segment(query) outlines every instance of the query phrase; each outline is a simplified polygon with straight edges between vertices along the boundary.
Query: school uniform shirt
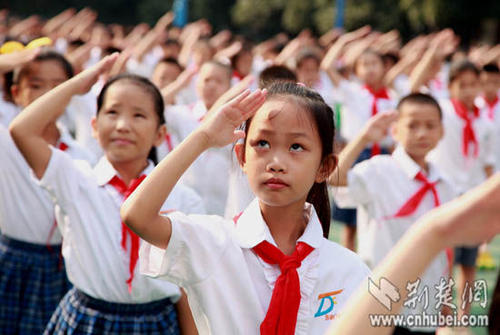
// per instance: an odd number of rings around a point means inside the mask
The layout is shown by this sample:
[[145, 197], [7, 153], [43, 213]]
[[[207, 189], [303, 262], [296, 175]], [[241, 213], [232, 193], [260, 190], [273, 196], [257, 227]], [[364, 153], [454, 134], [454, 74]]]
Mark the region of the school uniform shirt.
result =
[[490, 121], [493, 129], [494, 137], [493, 154], [495, 157], [495, 167], [496, 171], [500, 171], [500, 99], [492, 106], [488, 105], [483, 97], [481, 96], [476, 99], [476, 104], [481, 110], [486, 117], [487, 120]]
[[[358, 83], [356, 82], [343, 79], [336, 88], [338, 92], [338, 98], [342, 104], [342, 120], [341, 135], [348, 141], [353, 141], [366, 123], [372, 116], [372, 108], [373, 98], [371, 94]], [[395, 94], [389, 90], [390, 99], [378, 99], [377, 104], [378, 114], [389, 110], [395, 109], [396, 105]], [[388, 137], [379, 143], [382, 147], [390, 146], [393, 142], [391, 138]]]
[[495, 140], [495, 136], [493, 128], [491, 124], [487, 119], [483, 111], [480, 111], [480, 116], [473, 119], [472, 124], [478, 144], [478, 156], [474, 157], [474, 146], [469, 144], [469, 153], [466, 157], [463, 152], [463, 128], [465, 122], [456, 113], [450, 100], [441, 100], [440, 104], [443, 114], [443, 118], [444, 136], [434, 150], [429, 153], [429, 160], [435, 164], [445, 176], [449, 178], [460, 193], [462, 193], [482, 183], [486, 178], [484, 167], [488, 165], [494, 166], [495, 160], [493, 148]]
[[[4, 126], [0, 125], [0, 156], [2, 160], [0, 171], [0, 227], [2, 234], [14, 239], [36, 244], [61, 244], [61, 234], [55, 226], [54, 206], [47, 192], [39, 186], [34, 177], [29, 166], [11, 138], [10, 134]], [[65, 133], [61, 133], [60, 143], [64, 143], [66, 152], [73, 157], [81, 159], [86, 157], [85, 151], [81, 148]]]
[[255, 197], [250, 187], [246, 174], [241, 169], [237, 159], [233, 154], [230, 164], [230, 170], [228, 182], [228, 191], [224, 214], [224, 217], [230, 219], [242, 212], [251, 202]]
[[[236, 158], [232, 156], [232, 144], [221, 148], [211, 148], [203, 152], [186, 171], [181, 178], [180, 182], [196, 191], [203, 200], [207, 214], [215, 214], [224, 216], [228, 194], [229, 183], [228, 179], [231, 169], [231, 160]], [[171, 144], [174, 148], [176, 141], [180, 142], [183, 140], [201, 124], [203, 118], [207, 111], [203, 102], [199, 101], [193, 105], [176, 106], [169, 108], [165, 111], [165, 116], [168, 133], [171, 134]], [[158, 152], [161, 159], [169, 150], [163, 150], [168, 147], [168, 143], [165, 141]]]
[[[259, 202], [256, 198], [242, 214], [236, 222], [216, 216], [186, 215], [179, 212], [168, 214], [172, 224], [172, 234], [167, 249], [161, 249], [146, 243], [142, 245], [140, 253], [141, 272], [147, 275], [164, 279], [177, 284], [186, 290], [197, 328], [200, 334], [260, 334], [259, 327], [267, 312], [275, 282], [280, 274], [279, 265], [270, 265], [264, 261], [251, 249], [264, 240], [277, 246], [260, 212]], [[308, 219], [308, 223], [303, 234], [298, 240], [306, 243], [315, 249], [302, 261], [297, 270], [300, 282], [301, 299], [297, 317], [295, 334], [324, 334], [335, 317], [339, 314], [351, 295], [370, 272], [357, 255], [335, 243], [323, 238], [322, 227], [312, 205], [306, 203], [305, 212]], [[327, 298], [319, 298], [322, 294]]]
[[[109, 182], [118, 173], [104, 156], [93, 169], [85, 162], [73, 160], [63, 152], [52, 150], [51, 158], [44, 175], [40, 180], [40, 184], [48, 191], [55, 205], [57, 222], [63, 237], [62, 253], [65, 261], [68, 278], [75, 287], [92, 297], [114, 303], [144, 303], [171, 297], [175, 302], [179, 295], [179, 289], [171, 283], [156, 281], [139, 274], [137, 265], [130, 293], [126, 281], [129, 277], [130, 246], [126, 251], [121, 247], [122, 227], [119, 211], [124, 198]], [[171, 194], [162, 207], [162, 211], [181, 209], [197, 212], [203, 212], [199, 196], [182, 186], [174, 187]], [[148, 174], [154, 169], [151, 161], [142, 174]]]
[[7, 128], [12, 120], [17, 116], [21, 109], [14, 104], [4, 100], [1, 97], [1, 93], [0, 96], [0, 125], [2, 125]]
[[[92, 90], [83, 95], [77, 95], [73, 96], [68, 106], [68, 110], [71, 110], [74, 116], [74, 133], [75, 139], [80, 145], [93, 154], [96, 158], [96, 160], [102, 157], [103, 153], [102, 149], [95, 138], [92, 135], [91, 119], [97, 116], [97, 98], [96, 91]], [[100, 87], [96, 87], [99, 91]]]
[[[358, 255], [373, 269], [388, 255], [394, 246], [420, 217], [435, 207], [434, 197], [430, 189], [425, 195], [415, 212], [407, 216], [397, 218], [393, 217], [403, 205], [422, 187], [423, 183], [415, 180], [416, 174], [422, 170], [411, 158], [402, 147], [398, 146], [392, 155], [379, 155], [355, 165], [348, 173], [348, 195], [357, 206], [358, 214], [357, 220], [358, 226]], [[442, 252], [427, 269], [421, 279], [419, 292], [427, 285], [429, 292], [429, 303], [426, 313], [433, 314], [439, 312], [433, 308], [437, 302], [434, 296], [434, 286], [438, 284], [441, 277], [448, 276], [448, 262], [445, 252]], [[431, 183], [437, 181], [436, 188], [441, 204], [451, 200], [456, 196], [456, 191], [452, 185], [439, 171], [433, 164], [429, 163], [429, 173], [427, 178]], [[416, 309], [404, 308], [402, 314], [418, 314], [424, 311], [424, 304], [417, 304]], [[411, 328], [416, 330], [421, 328]]]

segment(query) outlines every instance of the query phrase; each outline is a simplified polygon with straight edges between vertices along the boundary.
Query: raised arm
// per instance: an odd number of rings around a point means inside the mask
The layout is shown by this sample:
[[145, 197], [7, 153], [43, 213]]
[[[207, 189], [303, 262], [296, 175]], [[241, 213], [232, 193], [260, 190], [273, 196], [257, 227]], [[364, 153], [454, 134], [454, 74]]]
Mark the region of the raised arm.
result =
[[333, 186], [348, 186], [348, 181], [347, 174], [364, 148], [370, 143], [380, 141], [387, 136], [388, 129], [391, 124], [397, 117], [397, 112], [394, 111], [390, 112], [380, 113], [371, 118], [362, 130], [354, 140], [348, 143], [346, 147], [340, 152], [337, 168], [330, 176], [328, 180], [328, 183]]
[[135, 233], [148, 242], [161, 248], [167, 248], [171, 235], [172, 229], [170, 219], [159, 214], [161, 207], [179, 179], [186, 170], [202, 152], [211, 147], [221, 147], [233, 143], [240, 138], [244, 138], [244, 131], [234, 130], [255, 113], [265, 100], [265, 91], [258, 90], [252, 93], [247, 90], [222, 107], [216, 112], [208, 116], [199, 128], [192, 133], [164, 159], [160, 163], [154, 170], [127, 199], [121, 207], [121, 218]]
[[335, 62], [340, 56], [346, 45], [364, 36], [370, 32], [371, 28], [369, 26], [365, 26], [350, 33], [347, 33], [339, 37], [335, 43], [329, 49], [323, 59], [320, 66], [322, 70], [326, 72], [335, 86], [338, 86], [342, 78], [335, 68]]
[[41, 178], [44, 174], [50, 159], [51, 151], [48, 143], [43, 137], [43, 133], [47, 126], [56, 121], [58, 117], [62, 115], [64, 111], [64, 107], [68, 104], [73, 95], [86, 93], [97, 80], [99, 76], [110, 68], [118, 55], [116, 54], [106, 57], [94, 66], [56, 87], [39, 98], [22, 111], [12, 122], [10, 126], [10, 131], [12, 138], [37, 177]]
[[[391, 251], [388, 257], [374, 271], [370, 278], [378, 286], [381, 278], [385, 278], [402, 293], [408, 281], [414, 281], [429, 265], [438, 254], [446, 248], [459, 245], [477, 245], [492, 238], [500, 232], [500, 208], [498, 204], [500, 197], [500, 173], [497, 173], [482, 185], [458, 198], [430, 212], [419, 220], [405, 235]], [[358, 290], [344, 310], [340, 319], [333, 324], [328, 334], [360, 334], [367, 333], [375, 335], [392, 333], [392, 327], [373, 327], [370, 323], [369, 315], [397, 314], [401, 308], [406, 297], [402, 295], [397, 302], [393, 302], [390, 312], [368, 292], [368, 286], [366, 282]]]

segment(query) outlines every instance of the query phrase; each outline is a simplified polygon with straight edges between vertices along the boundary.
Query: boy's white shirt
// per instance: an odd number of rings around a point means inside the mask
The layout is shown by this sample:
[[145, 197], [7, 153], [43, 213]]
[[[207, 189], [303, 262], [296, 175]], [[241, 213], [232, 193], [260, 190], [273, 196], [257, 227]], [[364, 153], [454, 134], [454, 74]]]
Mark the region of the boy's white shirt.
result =
[[480, 116], [474, 119], [472, 123], [477, 141], [479, 145], [479, 152], [477, 157], [473, 157], [474, 147], [471, 143], [469, 146], [469, 156], [464, 158], [463, 151], [463, 132], [464, 122], [456, 113], [450, 100], [440, 100], [440, 104], [443, 114], [444, 137], [433, 151], [429, 153], [428, 160], [435, 164], [444, 175], [451, 180], [459, 192], [462, 193], [482, 183], [486, 178], [484, 167], [488, 165], [495, 166], [494, 146], [496, 139], [495, 132], [491, 123], [486, 116], [484, 110], [480, 110]]
[[[342, 122], [341, 133], [342, 137], [349, 141], [353, 140], [371, 117], [372, 115], [372, 107], [373, 99], [372, 95], [357, 82], [342, 79], [339, 84], [335, 88], [338, 92], [338, 98], [342, 104]], [[396, 100], [393, 92], [389, 91], [390, 99], [378, 99], [377, 104], [378, 114], [396, 108]], [[394, 142], [388, 137], [379, 143], [383, 146], [389, 146]]]
[[[228, 176], [230, 175], [231, 167], [232, 144], [221, 148], [211, 148], [202, 153], [185, 172], [180, 180], [181, 183], [192, 188], [200, 195], [204, 202], [205, 208], [208, 214], [224, 215], [228, 194], [229, 185]], [[184, 139], [200, 125], [201, 119], [207, 112], [205, 105], [200, 101], [190, 106], [174, 106], [166, 109], [165, 114], [166, 124], [174, 145], [180, 142]], [[159, 148], [158, 153], [161, 160], [168, 152], [165, 141]]]
[[[357, 205], [358, 215], [357, 220], [358, 230], [358, 255], [373, 269], [381, 262], [405, 233], [421, 216], [434, 208], [434, 198], [431, 191], [427, 192], [414, 214], [401, 218], [393, 218], [394, 214], [402, 207], [404, 203], [422, 187], [423, 183], [413, 179], [421, 169], [408, 155], [402, 147], [398, 146], [392, 155], [379, 155], [357, 164], [349, 171], [347, 193], [353, 204]], [[433, 262], [422, 276], [419, 288], [419, 294], [427, 285], [429, 301], [428, 309], [424, 312], [428, 314], [436, 314], [438, 310], [433, 309], [437, 302], [435, 296], [435, 285], [439, 284], [440, 278], [448, 275], [448, 263], [446, 255], [443, 251]], [[429, 173], [427, 177], [430, 182], [438, 181], [436, 187], [441, 204], [453, 199], [457, 194], [451, 183], [445, 178], [433, 164], [429, 164]], [[424, 310], [423, 301], [418, 303], [415, 309], [403, 308], [402, 314], [421, 314]], [[426, 328], [412, 327], [413, 330], [425, 330]]]
[[500, 172], [500, 99], [493, 108], [492, 113], [493, 111], [493, 121], [489, 117], [489, 108], [486, 103], [483, 97], [479, 96], [476, 100], [476, 104], [482, 111], [486, 116], [487, 120], [491, 122], [495, 136], [495, 145], [494, 143], [493, 148], [495, 159], [495, 170]]
[[2, 125], [7, 128], [11, 122], [21, 110], [19, 107], [12, 103], [4, 100], [3, 99], [0, 93], [0, 125]]
[[[68, 277], [74, 286], [92, 297], [110, 302], [121, 303], [145, 303], [169, 297], [176, 301], [180, 295], [179, 289], [171, 283], [156, 281], [139, 274], [137, 265], [132, 285], [132, 292], [128, 292], [126, 281], [129, 277], [129, 268], [130, 250], [124, 251], [121, 245], [122, 227], [119, 210], [124, 198], [109, 182], [117, 173], [104, 156], [93, 169], [87, 162], [72, 160], [66, 153], [53, 149], [50, 160], [44, 175], [39, 184], [47, 190], [55, 205], [57, 222], [63, 236], [62, 253], [64, 257]], [[162, 211], [183, 209], [200, 213], [205, 213], [200, 198], [191, 190], [178, 184], [162, 207]], [[143, 173], [148, 174], [153, 170], [151, 161]]]
[[[58, 229], [54, 229], [55, 220], [54, 211], [54, 205], [46, 191], [39, 186], [24, 158], [17, 148], [5, 126], [0, 125], [0, 155], [2, 159], [0, 171], [0, 228], [3, 234], [11, 238], [35, 244], [61, 244], [61, 235]], [[90, 159], [89, 153], [77, 145], [65, 131], [60, 130], [61, 136], [60, 141], [67, 145], [67, 154], [76, 159]]]
[[[188, 215], [178, 212], [167, 215], [172, 222], [172, 235], [167, 249], [161, 249], [146, 243], [142, 245], [140, 253], [140, 264], [142, 273], [174, 282], [186, 290], [195, 321], [200, 334], [260, 334], [259, 327], [267, 312], [275, 282], [280, 274], [279, 266], [267, 264], [250, 249], [265, 240], [276, 245], [262, 217], [257, 199], [255, 199], [242, 214], [236, 223], [218, 216]], [[306, 203], [305, 212], [309, 214], [309, 221], [303, 234], [298, 241], [302, 241], [315, 248], [303, 261], [297, 271], [300, 279], [301, 301], [297, 317], [296, 334], [324, 334], [349, 297], [370, 272], [357, 255], [333, 242], [324, 239], [321, 226], [313, 207]], [[334, 305], [320, 299], [319, 294], [343, 290], [333, 295]]]

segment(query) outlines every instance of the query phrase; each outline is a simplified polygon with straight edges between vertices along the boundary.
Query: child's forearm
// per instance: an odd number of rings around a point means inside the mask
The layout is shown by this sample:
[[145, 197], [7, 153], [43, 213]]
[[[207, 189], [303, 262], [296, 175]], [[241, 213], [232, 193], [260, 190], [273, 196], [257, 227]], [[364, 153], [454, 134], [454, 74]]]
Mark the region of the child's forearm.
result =
[[328, 183], [333, 186], [347, 186], [348, 184], [347, 175], [352, 166], [355, 162], [357, 158], [364, 149], [368, 144], [368, 142], [363, 134], [359, 134], [353, 141], [349, 142], [345, 148], [340, 152], [339, 157], [337, 168], [335, 170], [330, 176], [328, 180]]
[[204, 150], [208, 149], [208, 139], [206, 134], [202, 130], [197, 130], [190, 135], [165, 158], [158, 165], [153, 171], [128, 198], [122, 206], [120, 211], [122, 219], [127, 225], [143, 239], [157, 246], [165, 248], [170, 240], [171, 230], [171, 224], [169, 220], [159, 215], [162, 205], [168, 197], [175, 185], [182, 175]]
[[[422, 221], [412, 233], [407, 233], [401, 241], [392, 249], [389, 257], [369, 276], [370, 284], [365, 280], [356, 295], [352, 297], [344, 311], [340, 320], [336, 322], [328, 334], [358, 334], [362, 333], [377, 334], [392, 334], [392, 327], [375, 327], [371, 325], [369, 315], [386, 314], [397, 314], [406, 298], [404, 293], [408, 280], [414, 281], [426, 268], [444, 247], [438, 238], [427, 227]], [[390, 311], [369, 292], [369, 287], [377, 291], [391, 285], [398, 289], [399, 301], [391, 301]], [[415, 250], [418, 250], [418, 257], [415, 257]], [[383, 285], [381, 281], [389, 280]]]

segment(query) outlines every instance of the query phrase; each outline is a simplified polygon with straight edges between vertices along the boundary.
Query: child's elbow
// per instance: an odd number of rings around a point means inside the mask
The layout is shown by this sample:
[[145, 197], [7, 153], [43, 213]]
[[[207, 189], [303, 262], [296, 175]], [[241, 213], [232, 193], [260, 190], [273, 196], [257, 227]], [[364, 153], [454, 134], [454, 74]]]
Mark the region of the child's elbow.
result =
[[129, 204], [128, 206], [126, 202], [121, 206], [120, 211], [120, 215], [122, 222], [132, 229], [137, 225], [137, 219], [134, 215], [134, 211], [131, 210]]
[[15, 119], [9, 126], [9, 131], [12, 138], [16, 144], [17, 144], [22, 137], [22, 132], [20, 128], [20, 127], [16, 121]]

